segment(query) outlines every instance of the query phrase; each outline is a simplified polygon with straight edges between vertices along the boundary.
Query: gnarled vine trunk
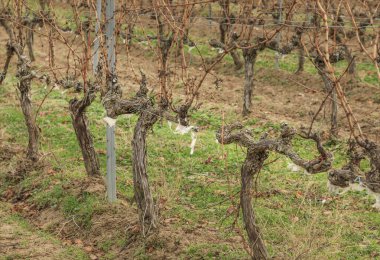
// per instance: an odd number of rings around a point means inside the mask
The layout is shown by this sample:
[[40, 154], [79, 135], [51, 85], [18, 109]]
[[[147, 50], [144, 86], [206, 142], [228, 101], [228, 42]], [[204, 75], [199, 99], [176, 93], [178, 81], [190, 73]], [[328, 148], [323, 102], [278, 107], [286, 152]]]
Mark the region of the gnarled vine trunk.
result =
[[[39, 140], [40, 130], [36, 123], [36, 116], [34, 116], [31, 99], [31, 80], [37, 77], [35, 72], [33, 72], [30, 66], [30, 62], [24, 55], [23, 34], [20, 32], [16, 39], [14, 28], [15, 24], [11, 23], [9, 19], [4, 16], [0, 16], [0, 25], [4, 28], [8, 35], [9, 39], [7, 45], [7, 56], [3, 71], [0, 75], [0, 85], [5, 78], [12, 57], [15, 53], [18, 57], [17, 72], [16, 76], [18, 80], [17, 87], [20, 93], [20, 103], [27, 128], [28, 133], [28, 137], [27, 158], [33, 161], [37, 161], [39, 158]], [[3, 15], [8, 15], [12, 17], [13, 13], [3, 10]]]
[[345, 57], [348, 63], [349, 63], [348, 74], [350, 78], [352, 81], [356, 81], [356, 63], [353, 55], [352, 54], [352, 53], [346, 44], [343, 44], [343, 49], [346, 57]]
[[143, 111], [140, 116], [134, 129], [134, 133], [132, 143], [132, 161], [133, 171], [134, 191], [135, 197], [139, 210], [140, 219], [142, 223], [155, 228], [158, 221], [153, 199], [150, 189], [149, 184], [147, 170], [147, 143], [146, 145], [147, 132], [151, 129], [158, 119], [157, 115], [149, 113], [148, 111]]
[[[210, 45], [215, 48], [219, 48], [224, 50], [225, 51], [229, 51], [229, 53], [231, 56], [233, 60], [235, 67], [236, 70], [240, 70], [242, 68], [243, 64], [240, 58], [238, 51], [235, 49], [230, 49], [232, 45], [233, 47], [234, 41], [234, 39], [231, 39], [230, 43], [226, 44], [223, 43], [215, 39], [211, 39], [209, 42]], [[219, 54], [216, 58], [216, 60], [218, 60], [222, 54]]]
[[256, 224], [256, 219], [254, 211], [252, 205], [253, 181], [254, 177], [258, 174], [269, 154], [265, 151], [260, 151], [256, 152], [252, 149], [248, 148], [247, 156], [241, 169], [241, 186], [240, 201], [242, 209], [244, 225], [246, 230], [251, 247], [252, 251], [252, 259], [259, 260], [268, 259], [268, 254], [260, 232], [259, 228]]
[[284, 124], [281, 125], [281, 133], [277, 139], [268, 139], [268, 133], [264, 133], [258, 141], [254, 140], [252, 131], [246, 129], [239, 123], [229, 125], [223, 126], [217, 131], [216, 136], [219, 143], [224, 144], [228, 144], [235, 143], [247, 148], [247, 155], [241, 170], [241, 186], [240, 199], [245, 227], [249, 240], [252, 251], [252, 259], [257, 260], [268, 259], [268, 255], [258, 227], [252, 205], [253, 179], [260, 171], [270, 151], [284, 155], [293, 161], [297, 165], [303, 168], [309, 173], [313, 174], [326, 171], [330, 169], [332, 164], [332, 155], [323, 148], [320, 138], [317, 134], [301, 131], [300, 136], [306, 139], [310, 139], [314, 141], [319, 154], [317, 158], [310, 160], [302, 159], [293, 149], [292, 144], [292, 140], [296, 134], [296, 130]]
[[334, 88], [332, 91], [331, 111], [331, 127], [330, 132], [333, 137], [337, 137], [338, 135], [338, 118], [337, 120], [338, 114], [338, 103], [337, 94], [335, 89], [332, 85], [332, 88]]
[[33, 77], [31, 73], [30, 68], [25, 60], [20, 60], [18, 66], [18, 70], [16, 76], [19, 80], [17, 87], [20, 92], [20, 103], [24, 117], [28, 132], [28, 138], [29, 136], [27, 151], [27, 158], [33, 161], [37, 161], [39, 157], [39, 139], [40, 131], [36, 123], [32, 107], [32, 103], [30, 98], [31, 94], [31, 81]]
[[85, 109], [91, 104], [95, 97], [95, 94], [91, 91], [94, 91], [90, 89], [85, 95], [83, 99], [81, 100], [74, 99], [70, 101], [69, 109], [70, 109], [73, 127], [75, 131], [77, 139], [79, 143], [81, 150], [86, 170], [88, 176], [100, 176], [100, 167], [98, 158], [94, 147], [93, 140], [91, 133], [88, 126], [88, 121], [87, 117], [85, 113]]
[[302, 47], [301, 46], [298, 50], [298, 67], [295, 73], [297, 74], [302, 72], [304, 71], [305, 57], [304, 48]]
[[244, 49], [243, 51], [243, 55], [245, 63], [245, 77], [244, 86], [243, 107], [243, 116], [247, 116], [251, 111], [252, 98], [252, 94], [254, 86], [254, 67], [256, 60], [257, 54], [257, 50], [252, 48], [253, 49]]
[[26, 45], [28, 49], [29, 57], [29, 58], [32, 62], [35, 61], [35, 57], [33, 49], [33, 45], [34, 37], [33, 32], [34, 28], [32, 27], [27, 29], [26, 38]]
[[[220, 40], [221, 45], [230, 46], [232, 45], [234, 40], [232, 34], [232, 39], [229, 40], [228, 38], [231, 31], [232, 25], [234, 22], [235, 18], [234, 16], [230, 14], [230, 0], [219, 0], [219, 4], [222, 9], [222, 18], [219, 22]], [[234, 49], [230, 51], [230, 54], [233, 60], [235, 67], [236, 70], [240, 70], [243, 66], [241, 59], [237, 50], [235, 49]], [[222, 48], [225, 49], [225, 47]]]
[[230, 53], [234, 63], [235, 67], [236, 70], [240, 70], [243, 66], [243, 65], [240, 58], [239, 53], [238, 54], [237, 50], [232, 50]]
[[331, 105], [330, 126], [330, 135], [333, 137], [337, 137], [338, 133], [338, 118], [337, 120], [338, 112], [338, 103], [337, 94], [332, 82], [325, 72], [324, 70], [324, 66], [322, 67], [318, 66], [320, 67], [317, 67], [319, 73], [323, 80], [325, 89], [327, 93], [331, 93]]
[[138, 206], [140, 219], [144, 227], [154, 228], [157, 226], [158, 220], [153, 198], [150, 190], [147, 169], [147, 145], [146, 140], [148, 132], [157, 121], [162, 113], [166, 108], [161, 106], [155, 107], [152, 101], [147, 96], [148, 91], [146, 79], [146, 75], [141, 70], [142, 78], [139, 90], [133, 98], [122, 100], [120, 86], [114, 80], [114, 83], [108, 91], [103, 99], [103, 104], [107, 111], [107, 115], [114, 118], [115, 117], [122, 114], [138, 114], [139, 118], [134, 129], [134, 133], [132, 143], [132, 160], [134, 189], [134, 195]]
[[7, 47], [6, 58], [4, 65], [3, 70], [0, 74], [0, 84], [2, 84], [6, 77], [8, 70], [10, 62], [14, 54], [13, 47], [8, 43], [6, 47]]
[[39, 157], [38, 151], [40, 132], [40, 130], [37, 125], [35, 119], [33, 115], [32, 101], [30, 99], [31, 92], [30, 89], [30, 80], [21, 80], [17, 85], [18, 90], [19, 88], [20, 94], [20, 101], [22, 112], [23, 113], [29, 137], [27, 153], [27, 158], [33, 161], [37, 161]]

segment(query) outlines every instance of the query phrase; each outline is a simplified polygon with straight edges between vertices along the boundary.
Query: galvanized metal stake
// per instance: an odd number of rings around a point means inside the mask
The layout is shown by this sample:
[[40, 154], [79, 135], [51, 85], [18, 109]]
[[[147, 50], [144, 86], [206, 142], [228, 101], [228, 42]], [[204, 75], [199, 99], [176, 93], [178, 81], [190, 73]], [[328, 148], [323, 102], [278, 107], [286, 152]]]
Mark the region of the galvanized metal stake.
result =
[[116, 193], [116, 166], [115, 143], [115, 128], [116, 120], [109, 117], [105, 117], [104, 120], [106, 123], [107, 146], [107, 174], [106, 178], [107, 192], [107, 197], [109, 202], [115, 202], [117, 198]]
[[209, 26], [211, 29], [211, 25], [212, 21], [211, 22], [212, 16], [212, 7], [211, 2], [208, 6], [208, 12]]
[[99, 47], [100, 49], [99, 33], [101, 17], [102, 0], [97, 0], [96, 10], [97, 16], [96, 24], [95, 29], [95, 38], [94, 45], [93, 70], [94, 74], [97, 74], [98, 65], [99, 61]]
[[109, 72], [114, 75], [115, 69], [115, 42], [116, 44], [114, 32], [115, 32], [115, 4], [114, 0], [107, 0], [106, 5], [106, 36], [107, 56], [107, 60]]
[[[278, 7], [279, 5], [278, 13], [279, 11], [278, 23], [279, 25], [282, 21], [282, 0], [278, 0]], [[279, 61], [282, 55], [278, 52], [276, 52], [275, 59], [275, 68], [278, 69], [279, 69]], [[280, 47], [281, 37], [281, 32], [282, 31], [278, 32], [276, 39], [277, 43], [277, 46]]]
[[[107, 193], [109, 202], [113, 202], [116, 201], [116, 168], [115, 145], [115, 126], [116, 120], [108, 117], [104, 118], [107, 123]], [[113, 76], [115, 73], [115, 42], [116, 44], [115, 37], [115, 4], [114, 0], [106, 0], [106, 36], [107, 58], [108, 72], [112, 77], [107, 77], [108, 80], [113, 80]], [[107, 85], [113, 84], [112, 82], [108, 82]]]

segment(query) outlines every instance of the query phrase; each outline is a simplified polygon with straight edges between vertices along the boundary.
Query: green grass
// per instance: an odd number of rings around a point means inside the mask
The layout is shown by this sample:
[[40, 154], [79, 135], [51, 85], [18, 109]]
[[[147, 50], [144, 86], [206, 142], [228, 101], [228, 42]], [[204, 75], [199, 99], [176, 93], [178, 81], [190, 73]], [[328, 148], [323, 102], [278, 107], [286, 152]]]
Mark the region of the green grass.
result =
[[[264, 167], [258, 179], [258, 192], [278, 191], [271, 196], [254, 199], [254, 206], [258, 221], [269, 249], [270, 254], [279, 258], [294, 258], [301, 254], [305, 254], [305, 258], [352, 259], [368, 259], [380, 249], [378, 242], [380, 218], [379, 214], [371, 210], [372, 199], [364, 193], [350, 192], [338, 198], [331, 197], [326, 188], [326, 173], [309, 176], [302, 173], [290, 172], [287, 167], [289, 160], [277, 154], [271, 154], [268, 162], [275, 161]], [[179, 218], [178, 222], [173, 225], [191, 230], [195, 230], [205, 223], [210, 227], [218, 228], [218, 235], [227, 240], [238, 236], [230, 228], [235, 219], [235, 214], [227, 215], [233, 201], [236, 206], [240, 198], [234, 195], [240, 190], [240, 168], [244, 158], [245, 150], [235, 145], [221, 146], [215, 142], [215, 131], [222, 123], [235, 121], [234, 114], [227, 111], [224, 122], [221, 115], [214, 114], [211, 110], [198, 110], [192, 114], [191, 123], [203, 127], [198, 134], [195, 155], [190, 155], [190, 136], [173, 134], [166, 123], [157, 123], [148, 138], [148, 168], [151, 187], [155, 198], [164, 199], [166, 209], [161, 212], [161, 218]], [[67, 109], [68, 103], [73, 94], [62, 94], [58, 91], [54, 90], [41, 108], [38, 123], [42, 131], [41, 149], [48, 159], [54, 174], [41, 176], [38, 172], [31, 173], [18, 185], [19, 189], [33, 191], [29, 200], [41, 208], [48, 207], [58, 208], [67, 218], [74, 218], [75, 222], [85, 230], [92, 226], [92, 217], [100, 212], [105, 200], [87, 193], [75, 194], [67, 193], [65, 187], [86, 178], [80, 150], [71, 123], [71, 119]], [[131, 151], [132, 132], [137, 117], [119, 117], [116, 130], [117, 158], [117, 187], [120, 195], [133, 198]], [[11, 142], [26, 146], [27, 136], [23, 117], [15, 96], [14, 86], [15, 78], [8, 78], [1, 92], [0, 128], [5, 130]], [[247, 258], [246, 252], [239, 247], [235, 248], [212, 241], [208, 243], [194, 241], [179, 257], [186, 258], [213, 258], [230, 259]], [[88, 110], [89, 123], [100, 159], [102, 173], [106, 171], [105, 141], [104, 112], [100, 100], [96, 100]], [[314, 144], [297, 137], [293, 142], [297, 152], [306, 159], [316, 154]], [[346, 145], [342, 142], [332, 142], [326, 147], [334, 151], [334, 166], [338, 167], [344, 164], [347, 158], [344, 152]], [[278, 131], [279, 123], [264, 122], [254, 118], [247, 121], [246, 125], [252, 128], [257, 136], [270, 128]], [[39, 105], [47, 90], [38, 85], [33, 85], [33, 99]], [[258, 63], [259, 67], [271, 66], [270, 62], [264, 63], [274, 54], [264, 52]], [[140, 247], [135, 253], [135, 257], [142, 260], [150, 257], [145, 247]], [[122, 243], [119, 237], [119, 241], [107, 240], [99, 245], [106, 251], [115, 243]], [[244, 234], [243, 225], [239, 216], [236, 227]], [[5, 192], [8, 183], [1, 182], [0, 193]], [[0, 181], [4, 180], [6, 172], [1, 172]], [[362, 168], [368, 168], [368, 162], [363, 162]], [[34, 186], [39, 177], [44, 179], [38, 181], [39, 185]], [[324, 199], [328, 200], [325, 204], [320, 203]], [[111, 251], [108, 258], [114, 258]]]
[[73, 195], [69, 195], [64, 198], [62, 202], [62, 209], [64, 213], [68, 217], [75, 218], [76, 223], [80, 226], [84, 228], [89, 229], [92, 223], [91, 222], [92, 217], [100, 207], [98, 204], [101, 203], [98, 198], [92, 195], [88, 194], [84, 194], [79, 198]]
[[246, 255], [241, 253], [232, 251], [231, 253], [230, 249], [226, 246], [222, 245], [199, 244], [197, 245], [191, 246], [187, 249], [186, 256], [191, 259], [242, 259], [246, 258]]
[[364, 81], [370, 84], [377, 85], [380, 83], [376, 73], [376, 70], [375, 65], [367, 62], [365, 63], [358, 63], [357, 68], [358, 71], [363, 73], [364, 75]]

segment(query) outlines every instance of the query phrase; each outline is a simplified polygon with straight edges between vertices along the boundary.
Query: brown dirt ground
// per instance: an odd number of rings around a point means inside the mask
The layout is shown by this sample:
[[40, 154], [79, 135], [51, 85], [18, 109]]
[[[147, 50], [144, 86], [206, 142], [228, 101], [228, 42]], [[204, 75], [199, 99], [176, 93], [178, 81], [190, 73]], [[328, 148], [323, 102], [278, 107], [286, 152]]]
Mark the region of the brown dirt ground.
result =
[[25, 226], [16, 221], [8, 218], [14, 213], [12, 209], [11, 204], [0, 202], [0, 259], [44, 259], [42, 260], [55, 259], [71, 259], [64, 253], [65, 246], [57, 241], [52, 241], [49, 237], [45, 237], [31, 228]]
[[[295, 74], [270, 68], [256, 70], [256, 76], [252, 112], [247, 119], [254, 118], [264, 121], [280, 122], [285, 121], [298, 127], [302, 125], [308, 126], [325, 96], [322, 82], [318, 75], [312, 75], [307, 73]], [[240, 72], [236, 72], [231, 64], [221, 63], [208, 75], [200, 91], [199, 101], [203, 108], [212, 110], [214, 114], [220, 115], [224, 112], [230, 112], [236, 115], [236, 120], [245, 120], [241, 117], [244, 75]], [[123, 45], [118, 47], [117, 66], [119, 81], [123, 87], [125, 95], [133, 95], [138, 86], [139, 76], [139, 68], [143, 69], [148, 76], [150, 88], [155, 89], [158, 85], [158, 67], [157, 60], [147, 56], [147, 50], [153, 50], [149, 47], [135, 44], [128, 53]], [[347, 79], [344, 77], [342, 81], [346, 91], [346, 95], [355, 115], [363, 129], [364, 134], [377, 141], [380, 128], [380, 101], [380, 88], [364, 83], [359, 83], [354, 86], [346, 83]], [[45, 50], [46, 44], [42, 37], [36, 36], [34, 47], [36, 59], [41, 62], [37, 66], [48, 62], [48, 54]], [[314, 124], [314, 128], [328, 131], [329, 121], [329, 101], [322, 111]], [[61, 66], [66, 67], [67, 48], [61, 43], [57, 41], [55, 45], [56, 51], [56, 61], [57, 67]], [[194, 62], [188, 69], [188, 74], [199, 79], [204, 72], [195, 57]], [[349, 133], [343, 109], [339, 107], [339, 123], [342, 135], [347, 137]], [[173, 93], [177, 94], [177, 101], [184, 99], [183, 91], [178, 83], [181, 79], [179, 74], [171, 83], [173, 87]], [[199, 23], [197, 32], [201, 35], [208, 30], [207, 23]], [[0, 46], [4, 46], [8, 39], [1, 29]], [[214, 84], [216, 77], [222, 80], [221, 86], [217, 89]], [[169, 68], [173, 71], [179, 71], [178, 63]], [[4, 55], [5, 51], [0, 49], [0, 56]], [[41, 71], [46, 71], [47, 67], [40, 67]], [[70, 32], [65, 34], [70, 36]], [[81, 49], [77, 49], [79, 54]]]
[[[244, 119], [256, 118], [265, 121], [279, 122], [284, 121], [298, 127], [302, 125], [309, 126], [315, 113], [319, 108], [326, 95], [324, 90], [323, 83], [319, 76], [304, 72], [297, 74], [271, 68], [256, 69], [255, 86], [253, 93], [253, 103], [251, 116]], [[199, 102], [206, 108], [211, 109], [215, 115], [220, 115], [224, 112], [230, 112], [236, 115], [236, 120], [245, 120], [240, 116], [242, 108], [244, 73], [235, 71], [233, 65], [224, 62], [217, 65], [213, 71], [208, 75], [200, 92]], [[365, 135], [370, 138], [377, 141], [380, 133], [380, 100], [380, 87], [361, 82], [351, 84], [346, 74], [341, 82], [350, 105]], [[134, 75], [128, 72], [133, 71], [138, 75], [138, 67], [146, 70], [150, 76], [151, 85], [157, 85], [157, 64], [144, 53], [151, 48], [135, 44], [128, 56], [123, 55], [125, 48], [121, 46], [119, 50], [118, 62], [119, 76], [125, 71], [127, 75]], [[213, 23], [210, 30], [208, 22], [203, 19], [197, 21], [192, 28], [191, 35], [202, 42], [207, 42], [210, 37], [218, 35], [218, 25]], [[330, 119], [330, 101], [326, 105], [319, 115], [314, 125], [314, 129], [328, 131]], [[339, 104], [338, 122], [341, 129], [340, 134], [344, 137], [349, 137], [349, 129], [343, 109]], [[202, 74], [200, 59], [193, 58], [193, 65], [188, 68], [189, 75], [199, 78]], [[135, 77], [123, 77], [122, 82], [129, 92], [131, 92], [131, 83], [127, 81]], [[214, 82], [216, 77], [222, 80], [220, 88], [216, 88]], [[152, 23], [149, 19], [142, 19], [141, 23], [145, 26]], [[171, 68], [172, 71], [179, 71], [180, 67], [176, 66]], [[179, 91], [175, 86], [174, 93]]]

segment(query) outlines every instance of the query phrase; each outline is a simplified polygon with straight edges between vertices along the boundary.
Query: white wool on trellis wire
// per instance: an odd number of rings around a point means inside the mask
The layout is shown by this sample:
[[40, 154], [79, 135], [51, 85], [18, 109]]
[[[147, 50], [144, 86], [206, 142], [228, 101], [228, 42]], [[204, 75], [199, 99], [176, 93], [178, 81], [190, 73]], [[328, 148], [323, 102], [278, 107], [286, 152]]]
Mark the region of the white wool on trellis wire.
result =
[[292, 162], [289, 162], [287, 165], [287, 169], [293, 172], [302, 172], [307, 175], [309, 175], [311, 174], [306, 171], [306, 170], [301, 167], [297, 165]]
[[379, 193], [375, 193], [376, 202], [372, 207], [376, 208], [376, 209], [380, 210], [380, 194]]
[[177, 125], [174, 131], [173, 132], [172, 126], [172, 122], [170, 121], [168, 121], [168, 125], [171, 130], [174, 134], [178, 134], [183, 135], [188, 133], [191, 132], [191, 135], [192, 141], [190, 145], [191, 151], [190, 150], [190, 154], [191, 156], [194, 152], [197, 138], [196, 131], [196, 127], [194, 126], [184, 126], [179, 123]]
[[359, 179], [359, 182], [351, 183], [350, 183], [348, 187], [344, 187], [344, 188], [331, 184], [329, 180], [327, 183], [328, 189], [330, 193], [337, 194], [341, 195], [349, 191], [362, 191], [366, 190], [366, 191], [368, 195], [372, 195], [375, 199], [376, 200], [375, 204], [372, 205], [372, 207], [378, 210], [380, 210], [380, 193], [377, 193], [372, 191], [367, 187], [366, 187], [364, 183]]
[[288, 170], [289, 170], [293, 172], [297, 172], [301, 171], [302, 168], [292, 162], [289, 162], [287, 165]]
[[368, 194], [369, 194], [373, 195], [376, 201], [375, 204], [372, 205], [372, 207], [378, 210], [380, 210], [380, 193], [378, 193], [374, 192], [367, 188], [367, 190]]
[[350, 183], [348, 187], [341, 187], [331, 184], [329, 180], [327, 183], [328, 189], [329, 192], [335, 194], [343, 194], [349, 191], [362, 191], [367, 189], [359, 183]]

